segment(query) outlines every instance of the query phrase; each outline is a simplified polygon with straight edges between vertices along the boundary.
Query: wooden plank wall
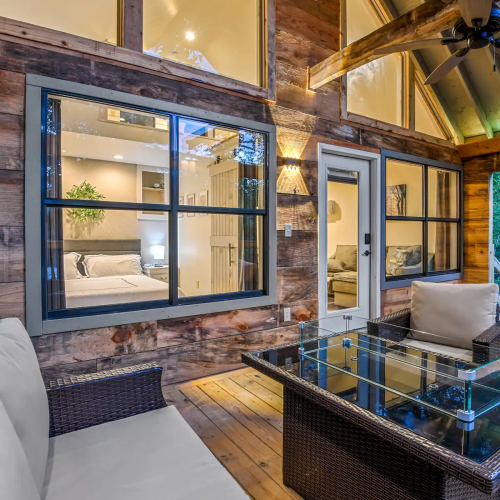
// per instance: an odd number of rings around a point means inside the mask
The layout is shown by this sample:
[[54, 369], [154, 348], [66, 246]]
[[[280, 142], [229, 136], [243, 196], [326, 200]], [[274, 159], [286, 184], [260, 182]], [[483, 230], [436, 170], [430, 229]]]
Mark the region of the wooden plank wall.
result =
[[[48, 335], [33, 339], [44, 377], [91, 372], [109, 367], [129, 365], [148, 360], [158, 360], [164, 367], [164, 384], [170, 384], [241, 367], [240, 356], [242, 352], [297, 340], [297, 321], [317, 316], [318, 273], [317, 245], [317, 142], [376, 148], [385, 148], [455, 163], [461, 161], [455, 149], [434, 144], [432, 140], [423, 141], [341, 121], [339, 109], [339, 82], [333, 82], [312, 93], [305, 91], [307, 67], [315, 64], [339, 49], [339, 0], [277, 0], [277, 106], [151, 74], [120, 63], [114, 64], [60, 47], [51, 49], [34, 42], [0, 36], [0, 317], [14, 316], [24, 319], [23, 193], [24, 173], [23, 143], [25, 74], [30, 73], [84, 83], [251, 119], [305, 133], [302, 171], [310, 196], [278, 194], [278, 303], [273, 306], [178, 319]], [[284, 239], [284, 224], [292, 221], [294, 229], [292, 241]], [[292, 322], [283, 321], [283, 307], [292, 307]]]
[[468, 283], [487, 283], [489, 279], [489, 222], [490, 214], [489, 183], [491, 174], [500, 171], [500, 153], [494, 153], [464, 160], [464, 281]]

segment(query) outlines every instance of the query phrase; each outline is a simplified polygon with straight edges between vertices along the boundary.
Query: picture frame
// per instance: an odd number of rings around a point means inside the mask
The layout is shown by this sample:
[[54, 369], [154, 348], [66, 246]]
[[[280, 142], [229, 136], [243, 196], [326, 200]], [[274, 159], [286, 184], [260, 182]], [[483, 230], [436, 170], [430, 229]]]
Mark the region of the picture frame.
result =
[[[194, 206], [195, 204], [195, 194], [193, 193], [186, 195], [186, 205], [190, 206]], [[187, 217], [195, 217], [195, 213], [187, 213]]]
[[386, 191], [386, 216], [406, 216], [407, 210], [407, 193], [406, 184], [398, 184], [400, 185], [387, 186]]
[[[205, 191], [201, 191], [198, 196], [198, 206], [207, 207], [208, 207], [208, 190], [203, 190]], [[209, 214], [204, 213], [200, 213], [199, 216], [206, 216]]]

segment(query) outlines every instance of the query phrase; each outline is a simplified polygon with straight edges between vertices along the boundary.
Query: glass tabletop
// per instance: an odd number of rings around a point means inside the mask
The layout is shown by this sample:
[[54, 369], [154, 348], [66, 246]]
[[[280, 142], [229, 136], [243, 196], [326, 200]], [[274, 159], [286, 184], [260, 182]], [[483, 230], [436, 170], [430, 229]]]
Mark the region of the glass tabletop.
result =
[[[463, 388], [458, 385], [448, 384], [448, 378], [443, 382], [438, 374], [430, 375], [428, 379], [422, 378], [422, 373], [414, 367], [408, 368], [404, 377], [398, 374], [400, 366], [394, 363], [394, 357], [382, 358], [360, 348], [352, 347], [347, 357], [344, 349], [334, 348], [326, 352], [327, 362], [320, 359], [325, 356], [319, 341], [310, 341], [305, 347], [310, 348], [310, 353], [317, 352], [316, 358], [312, 355], [306, 357], [301, 352], [300, 344], [273, 349], [254, 354], [258, 357], [274, 365], [279, 369], [289, 372], [354, 404], [412, 431], [430, 441], [475, 461], [481, 463], [500, 448], [500, 408], [494, 408], [485, 414], [477, 417], [473, 423], [465, 423], [456, 418], [450, 410], [447, 414], [443, 409], [454, 409], [464, 399]], [[360, 345], [371, 340], [367, 337], [358, 333]]]
[[[352, 314], [300, 323], [300, 352], [303, 357], [335, 370], [347, 372], [351, 376], [388, 390], [395, 396], [415, 400], [466, 422], [471, 422], [500, 404], [500, 349], [482, 345], [462, 344], [456, 339], [415, 330], [399, 319], [391, 322], [372, 321]], [[369, 368], [375, 365], [379, 368], [374, 371]]]

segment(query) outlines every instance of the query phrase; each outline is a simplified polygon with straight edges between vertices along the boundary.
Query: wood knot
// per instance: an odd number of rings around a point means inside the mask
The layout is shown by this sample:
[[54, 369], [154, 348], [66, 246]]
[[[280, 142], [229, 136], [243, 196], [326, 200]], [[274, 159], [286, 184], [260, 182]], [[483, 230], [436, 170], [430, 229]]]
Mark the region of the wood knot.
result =
[[249, 326], [247, 323], [237, 322], [236, 325], [237, 329], [242, 332], [245, 332], [249, 330]]
[[124, 327], [125, 328], [121, 328], [117, 329], [111, 339], [115, 344], [119, 344], [126, 343], [130, 341], [132, 336], [132, 332], [130, 328]]

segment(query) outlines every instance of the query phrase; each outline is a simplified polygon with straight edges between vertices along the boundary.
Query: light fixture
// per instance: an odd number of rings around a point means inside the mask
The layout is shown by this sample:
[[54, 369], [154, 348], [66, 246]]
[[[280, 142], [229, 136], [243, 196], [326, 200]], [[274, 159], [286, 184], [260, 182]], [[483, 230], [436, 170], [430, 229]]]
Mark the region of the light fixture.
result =
[[119, 154], [115, 154], [117, 155], [113, 155], [113, 158], [118, 159], [124, 159], [124, 156]]
[[280, 193], [304, 195], [310, 195], [301, 172], [301, 160], [296, 158], [282, 158], [282, 169], [277, 181], [277, 192]]
[[151, 248], [153, 254], [153, 258], [158, 261], [155, 265], [155, 267], [161, 267], [163, 264], [160, 263], [160, 261], [163, 261], [165, 257], [165, 246], [163, 245], [156, 245], [151, 247]]
[[185, 36], [187, 40], [191, 41], [195, 39], [195, 35], [192, 31], [188, 31]]
[[62, 153], [66, 153], [66, 150], [64, 149], [62, 149]]
[[191, 160], [191, 157], [185, 157], [185, 160]]

